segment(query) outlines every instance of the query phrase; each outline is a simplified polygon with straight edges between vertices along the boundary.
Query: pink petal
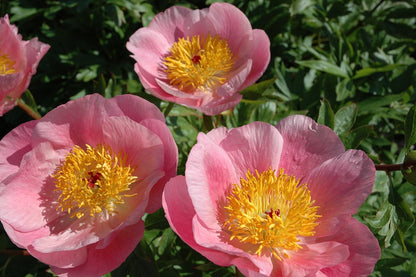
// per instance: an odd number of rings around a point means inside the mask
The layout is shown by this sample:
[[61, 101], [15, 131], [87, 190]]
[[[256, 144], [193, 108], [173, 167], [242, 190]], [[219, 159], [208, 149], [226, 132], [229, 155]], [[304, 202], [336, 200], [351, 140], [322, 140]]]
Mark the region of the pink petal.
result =
[[18, 231], [25, 232], [36, 230], [47, 224], [47, 220], [53, 220], [53, 218], [45, 218], [44, 209], [46, 206], [50, 207], [50, 203], [53, 203], [54, 196], [51, 192], [50, 186], [55, 187], [49, 177], [52, 174], [62, 158], [64, 154], [53, 150], [48, 142], [39, 145], [25, 155], [22, 160], [19, 171], [16, 175], [7, 185], [1, 193], [0, 210], [0, 216], [1, 220], [9, 224]]
[[244, 13], [234, 6], [230, 4], [226, 3], [213, 3], [209, 8], [208, 17], [210, 21], [214, 25], [215, 31], [211, 35], [216, 35], [217, 33], [221, 37], [227, 39], [230, 47], [233, 52], [240, 43], [245, 34], [251, 32], [252, 28], [250, 23], [247, 17]]
[[37, 239], [48, 235], [49, 233], [49, 229], [45, 226], [37, 230], [32, 231], [28, 232], [20, 232], [16, 230], [11, 226], [5, 222], [3, 221], [2, 223], [3, 227], [11, 241], [17, 246], [21, 248], [28, 248], [32, 241]]
[[[37, 122], [38, 121], [30, 121], [20, 125], [4, 136], [0, 142], [0, 182], [3, 182], [6, 178], [10, 176], [12, 172], [17, 172], [19, 168], [22, 158], [25, 153], [31, 149], [30, 142], [30, 138], [33, 129]], [[0, 193], [2, 188], [2, 185], [0, 185]]]
[[71, 138], [71, 128], [70, 124], [56, 124], [52, 122], [48, 121], [42, 121], [42, 120], [38, 122], [33, 130], [33, 133], [31, 139], [34, 146], [44, 142], [48, 142], [56, 149], [62, 148], [66, 148], [70, 149], [75, 145]]
[[120, 117], [110, 117], [103, 120], [101, 128], [103, 133], [103, 143], [109, 145], [115, 153], [122, 153], [126, 158], [126, 163], [135, 168], [134, 175], [138, 177], [139, 180], [146, 178], [147, 175], [158, 169], [163, 169], [164, 163], [164, 155], [162, 142], [158, 136], [142, 125], [125, 116]]
[[293, 175], [301, 179], [318, 165], [327, 160], [341, 154], [345, 151], [344, 146], [336, 134], [329, 128], [323, 125], [318, 124], [310, 118], [302, 115], [294, 115], [282, 119], [276, 126], [282, 136], [284, 141], [284, 145], [282, 153], [280, 167], [285, 169], [285, 174]]
[[267, 68], [270, 61], [270, 41], [266, 33], [262, 30], [255, 29], [252, 33], [251, 39], [243, 40], [245, 42], [243, 46], [239, 49], [239, 53], [240, 57], [244, 54], [249, 56], [252, 61], [252, 67], [250, 73], [245, 80], [241, 88], [244, 88], [253, 84], [261, 77]]
[[151, 75], [156, 77], [161, 74], [161, 63], [163, 62], [163, 58], [167, 55], [172, 44], [168, 42], [164, 36], [160, 33], [149, 28], [142, 28], [135, 32], [131, 37], [129, 41], [126, 46], [129, 51], [133, 53], [133, 57], [140, 65], [141, 71], [144, 71]]
[[97, 242], [101, 239], [96, 233], [92, 232], [93, 226], [82, 227], [81, 228], [82, 224], [79, 220], [75, 220], [71, 225], [62, 228], [62, 223], [58, 222], [57, 227], [64, 229], [60, 232], [57, 232], [52, 229], [49, 235], [37, 239], [32, 242], [33, 250], [43, 253], [50, 253], [75, 250]]
[[226, 152], [212, 141], [208, 135], [201, 133], [198, 136], [198, 143], [192, 149], [189, 155], [186, 165], [186, 179], [189, 193], [194, 204], [194, 207], [199, 217], [205, 222], [208, 227], [217, 224], [217, 217], [216, 210], [218, 205], [217, 201], [224, 198], [225, 193], [233, 183], [239, 182], [239, 178], [235, 174], [234, 166]]
[[162, 122], [150, 119], [141, 121], [141, 124], [146, 127], [159, 136], [162, 141], [164, 156], [164, 168], [165, 173], [164, 177], [157, 182], [152, 189], [151, 193], [149, 197], [149, 205], [147, 208], [146, 212], [150, 213], [154, 212], [161, 207], [161, 202], [163, 189], [166, 182], [177, 174], [178, 154], [178, 150], [175, 142], [166, 124]]
[[112, 98], [107, 101], [114, 103], [118, 106], [121, 112], [126, 116], [139, 123], [145, 120], [154, 119], [158, 120], [165, 123], [165, 118], [163, 114], [155, 105], [144, 99], [133, 95], [126, 94], [124, 95], [119, 95]]
[[203, 247], [220, 252], [224, 254], [228, 254], [232, 259], [230, 263], [221, 256], [213, 256], [209, 257], [210, 260], [219, 265], [235, 265], [235, 266], [254, 271], [258, 271], [259, 273], [269, 275], [273, 269], [273, 265], [270, 258], [248, 253], [248, 252], [241, 248], [234, 247], [229, 241], [229, 237], [226, 233], [224, 238], [221, 230], [212, 229], [213, 226], [206, 227], [203, 223], [198, 220], [198, 216], [195, 216], [192, 221], [193, 231], [195, 242]]
[[253, 173], [257, 170], [261, 173], [269, 169], [279, 169], [279, 161], [284, 143], [282, 137], [276, 129], [269, 124], [261, 122], [254, 122], [247, 125], [229, 130], [226, 136], [221, 142], [220, 146], [228, 155], [235, 169], [236, 174], [239, 178], [244, 177], [248, 169]]
[[198, 110], [207, 115], [215, 115], [227, 110], [231, 109], [237, 105], [241, 100], [242, 99], [242, 95], [238, 93], [226, 98], [224, 98], [217, 102], [213, 103], [208, 103], [204, 106], [201, 106]]
[[128, 256], [135, 248], [143, 235], [144, 229], [144, 224], [141, 220], [139, 223], [126, 227], [118, 232], [112, 233], [112, 242], [105, 247], [107, 248], [100, 248], [99, 244], [87, 246], [87, 258], [83, 264], [72, 268], [55, 267], [51, 267], [52, 271], [56, 274], [61, 276], [76, 277], [80, 276], [99, 277], [115, 269], [122, 264]]
[[82, 248], [70, 251], [62, 251], [50, 253], [45, 253], [39, 252], [34, 249], [29, 245], [28, 250], [31, 255], [41, 261], [51, 266], [51, 268], [57, 267], [66, 268], [71, 268], [76, 267], [83, 264], [88, 258], [88, 254], [85, 248]]
[[365, 153], [359, 150], [348, 150], [348, 151], [336, 157], [326, 161], [320, 166], [313, 170], [305, 180], [311, 193], [311, 198], [315, 201], [315, 205], [320, 206], [318, 213], [324, 218], [328, 218], [345, 214], [350, 215], [355, 214], [359, 207], [371, 192], [375, 179], [375, 168], [373, 162], [367, 157]]
[[161, 33], [167, 40], [169, 44], [173, 44], [178, 38], [184, 36], [184, 20], [192, 10], [185, 7], [179, 6], [174, 6], [161, 13], [157, 14], [149, 25], [149, 29], [151, 29]]
[[338, 242], [332, 241], [321, 242], [312, 244], [302, 245], [303, 249], [296, 252], [289, 258], [281, 262], [283, 276], [309, 276], [317, 273], [322, 268], [339, 264], [347, 260], [350, 254], [348, 246]]
[[252, 68], [252, 61], [251, 59], [247, 59], [242, 65], [235, 69], [229, 74], [235, 74], [227, 83], [218, 88], [216, 92], [218, 96], [223, 97], [232, 96], [242, 85], [244, 83]]
[[348, 259], [340, 264], [333, 266], [329, 266], [321, 270], [326, 276], [346, 276], [347, 273], [350, 276], [368, 276], [374, 270], [374, 266], [380, 257], [381, 253], [380, 247], [377, 240], [369, 229], [363, 224], [354, 218], [351, 218], [350, 222], [340, 229], [339, 233], [327, 238], [322, 238], [322, 240], [333, 240], [348, 246], [350, 252]]
[[84, 97], [57, 107], [48, 113], [42, 118], [42, 122], [49, 121], [57, 125], [69, 125], [69, 135], [71, 140], [77, 145], [84, 146], [86, 142], [91, 145], [95, 145], [103, 142], [101, 125], [104, 118], [111, 116], [120, 116], [122, 113], [119, 108], [98, 94], [94, 94], [92, 95], [88, 95]]
[[[212, 248], [205, 247], [197, 243], [194, 238], [194, 235], [198, 236], [196, 228], [200, 228], [199, 223], [197, 227], [193, 225], [196, 214], [190, 197], [188, 193], [185, 178], [182, 176], [173, 177], [166, 185], [163, 195], [163, 207], [167, 218], [173, 230], [191, 247], [218, 265], [223, 266], [238, 265], [244, 268], [247, 267], [255, 270], [257, 269], [248, 259], [234, 255]], [[242, 251], [237, 249], [236, 251], [240, 252]]]

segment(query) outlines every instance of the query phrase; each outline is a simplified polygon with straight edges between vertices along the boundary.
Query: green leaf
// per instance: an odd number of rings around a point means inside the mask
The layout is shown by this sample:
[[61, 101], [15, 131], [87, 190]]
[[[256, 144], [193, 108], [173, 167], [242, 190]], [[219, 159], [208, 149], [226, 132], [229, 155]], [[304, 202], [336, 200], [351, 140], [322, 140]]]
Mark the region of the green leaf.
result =
[[319, 109], [319, 113], [317, 123], [320, 124], [325, 125], [332, 129], [334, 129], [334, 113], [328, 100], [327, 99], [323, 99], [322, 101], [321, 99], [321, 105]]
[[336, 101], [338, 101], [339, 102], [344, 100], [349, 97], [353, 97], [355, 94], [355, 87], [351, 79], [347, 78], [345, 79], [344, 79], [336, 85]]
[[296, 0], [292, 2], [289, 9], [291, 16], [301, 13], [310, 6], [315, 4], [317, 2], [313, 0]]
[[161, 257], [165, 252], [165, 251], [170, 249], [171, 246], [174, 242], [176, 238], [176, 236], [172, 229], [170, 228], [168, 228], [164, 230], [161, 237], [160, 238], [158, 246], [158, 253]]
[[415, 109], [416, 111], [416, 106], [413, 106], [409, 111], [407, 115], [404, 123], [405, 141], [406, 149], [409, 150], [412, 145], [416, 143], [416, 114]]
[[339, 135], [341, 135], [347, 132], [351, 129], [355, 122], [357, 115], [358, 112], [357, 105], [353, 103], [343, 107], [336, 112], [334, 119], [334, 131]]
[[372, 227], [378, 230], [377, 234], [384, 236], [384, 245], [387, 249], [391, 244], [390, 241], [397, 229], [397, 215], [394, 206], [387, 201], [386, 201], [377, 212], [374, 217], [366, 217], [365, 219], [369, 224]]
[[392, 71], [393, 70], [403, 66], [405, 66], [405, 64], [399, 63], [395, 63], [397, 64], [392, 64], [381, 67], [373, 68], [370, 67], [361, 69], [356, 72], [356, 73], [352, 78], [352, 79], [356, 79], [366, 77], [371, 75], [375, 73]]
[[404, 242], [404, 236], [409, 230], [415, 222], [415, 218], [412, 212], [407, 203], [401, 196], [391, 182], [390, 188], [389, 201], [395, 206], [398, 217], [398, 231], [397, 235], [399, 239], [399, 241], [402, 245], [403, 248], [406, 252], [406, 246]]
[[370, 137], [369, 136], [373, 130], [373, 126], [369, 125], [364, 125], [354, 129], [347, 133], [341, 138], [347, 150], [348, 149], [354, 149], [358, 147], [362, 141], [368, 137]]
[[252, 85], [246, 88], [239, 92], [243, 95], [244, 99], [254, 100], [257, 99], [262, 96], [265, 91], [271, 86], [272, 86], [277, 78], [272, 78]]
[[399, 94], [394, 94], [396, 95], [377, 96], [368, 98], [362, 101], [357, 103], [358, 111], [358, 115], [361, 115], [374, 112], [378, 110], [382, 107], [390, 105], [393, 102], [400, 100], [403, 96]]
[[307, 67], [321, 71], [337, 76], [345, 78], [346, 78], [350, 77], [348, 75], [343, 69], [336, 65], [327, 61], [321, 60], [307, 60], [303, 61], [297, 61], [297, 63], [303, 66]]

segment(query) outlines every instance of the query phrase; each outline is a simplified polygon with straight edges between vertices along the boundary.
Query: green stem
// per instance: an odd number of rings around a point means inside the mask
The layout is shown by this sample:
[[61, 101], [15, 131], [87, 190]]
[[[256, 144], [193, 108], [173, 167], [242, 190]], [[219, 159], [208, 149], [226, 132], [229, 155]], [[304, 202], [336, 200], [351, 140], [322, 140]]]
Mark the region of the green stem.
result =
[[168, 106], [165, 108], [164, 113], [164, 117], [166, 118], [172, 109], [175, 103], [173, 102], [169, 102]]
[[204, 114], [203, 115], [203, 123], [206, 131], [208, 132], [213, 129], [215, 128], [214, 125], [213, 121], [213, 117], [212, 116], [208, 116]]
[[18, 99], [17, 103], [17, 107], [18, 106], [23, 110], [31, 117], [36, 120], [40, 119], [41, 117], [41, 115], [33, 110], [20, 99]]

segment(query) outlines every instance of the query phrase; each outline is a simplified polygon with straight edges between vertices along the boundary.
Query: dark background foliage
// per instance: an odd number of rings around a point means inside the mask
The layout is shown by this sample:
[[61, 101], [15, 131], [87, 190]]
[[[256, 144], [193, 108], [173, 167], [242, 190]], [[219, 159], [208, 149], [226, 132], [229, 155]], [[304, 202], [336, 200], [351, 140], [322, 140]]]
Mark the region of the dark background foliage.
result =
[[[416, 100], [416, 1], [350, 0], [273, 0], [240, 1], [229, 0], [248, 16], [254, 28], [264, 29], [271, 40], [271, 62], [260, 83], [242, 91], [245, 99], [229, 114], [215, 117], [214, 124], [230, 127], [236, 127], [257, 120], [275, 124], [282, 118], [291, 114], [305, 114], [330, 127], [340, 136], [347, 148], [358, 148], [364, 150], [376, 164], [393, 164], [402, 163], [406, 154], [413, 149], [416, 121], [411, 110]], [[7, 13], [25, 40], [38, 37], [40, 41], [50, 44], [51, 48], [42, 60], [23, 100], [43, 115], [57, 106], [90, 93], [99, 93], [108, 98], [119, 94], [130, 93], [146, 98], [165, 111], [169, 105], [145, 93], [133, 68], [134, 62], [125, 46], [129, 38], [138, 28], [148, 25], [154, 15], [173, 5], [181, 5], [193, 8], [203, 8], [216, 1], [98, 0], [51, 0], [41, 1], [19, 0], [2, 0], [0, 17]], [[404, 178], [402, 173], [378, 171], [374, 190], [355, 216], [372, 229], [384, 250], [372, 276], [416, 276], [416, 236], [414, 224], [416, 187]], [[146, 217], [146, 230], [143, 240], [123, 265], [107, 276], [236, 276], [235, 269], [218, 267], [191, 249], [172, 232], [161, 210]], [[183, 174], [187, 156], [196, 139], [197, 132], [206, 130], [202, 115], [190, 109], [175, 104], [166, 119], [178, 145], [180, 156], [178, 174]], [[0, 275], [5, 276], [49, 276], [48, 268], [14, 246], [3, 231], [0, 236]], [[16, 108], [0, 118], [0, 138], [21, 123], [32, 119], [21, 110]], [[404, 123], [408, 113], [406, 129]]]

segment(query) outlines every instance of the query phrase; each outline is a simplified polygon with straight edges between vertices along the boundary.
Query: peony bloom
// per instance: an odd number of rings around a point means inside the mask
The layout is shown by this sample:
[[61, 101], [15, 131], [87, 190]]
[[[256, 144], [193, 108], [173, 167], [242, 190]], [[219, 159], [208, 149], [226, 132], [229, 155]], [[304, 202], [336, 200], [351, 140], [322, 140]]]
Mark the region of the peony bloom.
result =
[[265, 123], [255, 122], [242, 127], [229, 130], [222, 128], [215, 129], [207, 134], [199, 134], [197, 143], [191, 150], [186, 166], [185, 176], [178, 176], [167, 182], [163, 195], [163, 206], [172, 228], [187, 244], [218, 265], [225, 266], [234, 265], [247, 276], [369, 276], [381, 254], [378, 241], [367, 227], [352, 217], [371, 191], [375, 178], [375, 168], [373, 163], [361, 150], [345, 150], [342, 143], [333, 131], [305, 116], [296, 115], [284, 119], [275, 127]]
[[46, 53], [49, 50], [50, 46], [40, 42], [35, 37], [29, 41], [23, 41], [15, 25], [10, 25], [8, 15], [5, 15], [5, 17], [0, 19], [0, 105], [0, 116], [12, 109], [15, 105], [16, 101], [28, 87], [32, 76], [36, 73], [36, 69], [40, 60]]
[[98, 95], [90, 95], [57, 107], [39, 120], [27, 122], [14, 129], [0, 141], [0, 219], [11, 240], [18, 246], [27, 249], [31, 255], [51, 266], [52, 271], [59, 276], [101, 276], [118, 267], [135, 248], [144, 233], [144, 224], [141, 218], [147, 212], [153, 212], [161, 207], [161, 196], [165, 182], [176, 174], [178, 154], [176, 145], [160, 111], [152, 104], [136, 96], [130, 95], [117, 96], [111, 99], [105, 99]]
[[215, 115], [232, 108], [238, 104], [242, 97], [238, 92], [255, 82], [263, 74], [270, 60], [270, 42], [264, 31], [252, 28], [248, 19], [240, 10], [231, 4], [223, 3], [214, 3], [208, 9], [194, 10], [179, 6], [171, 7], [164, 12], [156, 15], [148, 27], [141, 28], [132, 35], [127, 45], [127, 49], [133, 53], [132, 57], [136, 60], [135, 69], [145, 89], [158, 98], [192, 107], [208, 115]]

